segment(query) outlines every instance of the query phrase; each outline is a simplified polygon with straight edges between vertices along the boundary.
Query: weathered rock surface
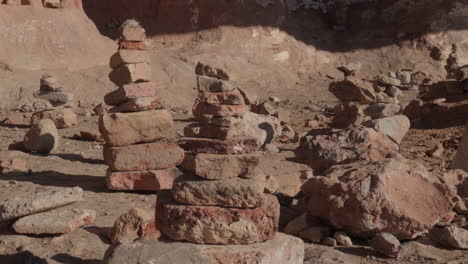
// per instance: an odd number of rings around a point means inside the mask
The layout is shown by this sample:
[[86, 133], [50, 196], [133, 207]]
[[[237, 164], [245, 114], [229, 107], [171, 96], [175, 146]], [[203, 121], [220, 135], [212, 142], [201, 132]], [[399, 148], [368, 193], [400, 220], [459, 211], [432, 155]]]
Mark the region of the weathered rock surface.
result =
[[156, 95], [157, 85], [153, 82], [143, 82], [139, 83], [133, 83], [124, 85], [117, 89], [105, 95], [104, 102], [108, 105], [119, 105], [131, 99], [142, 97], [153, 97]]
[[371, 247], [375, 250], [389, 257], [397, 258], [399, 255], [402, 249], [401, 245], [399, 241], [396, 237], [389, 233], [381, 233], [377, 235], [371, 240]]
[[343, 81], [339, 82], [335, 82], [330, 85], [329, 90], [339, 99], [344, 102], [351, 101], [356, 101], [362, 104], [368, 104], [377, 102], [376, 95], [374, 89], [371, 84], [367, 82], [353, 76], [349, 76]]
[[361, 126], [344, 130], [312, 130], [309, 134], [302, 138], [299, 147], [295, 150], [296, 156], [314, 169], [325, 169], [333, 165], [350, 163], [361, 160], [370, 161], [377, 161], [382, 160], [388, 156], [397, 153], [399, 147], [387, 137], [371, 128], [366, 128]]
[[144, 51], [148, 50], [148, 45], [147, 47], [146, 42], [142, 42], [126, 41], [119, 41], [119, 50], [137, 50]]
[[329, 236], [331, 233], [331, 229], [327, 226], [313, 226], [307, 228], [299, 233], [299, 237], [307, 241], [313, 242], [316, 243], [320, 243], [324, 238]]
[[351, 239], [346, 233], [342, 232], [336, 232], [333, 237], [337, 242], [340, 246], [341, 245], [349, 247], [353, 246], [353, 243]]
[[365, 114], [373, 119], [382, 118], [391, 116], [395, 115], [399, 113], [401, 108], [399, 104], [395, 104], [375, 103], [377, 104], [372, 104], [365, 108], [364, 111]]
[[447, 185], [431, 182], [432, 175], [426, 168], [417, 162], [398, 157], [374, 162], [359, 162], [347, 165], [336, 165], [326, 172], [327, 177], [313, 177], [302, 186], [302, 190], [306, 195], [308, 203], [307, 208], [309, 215], [319, 217], [326, 220], [337, 229], [343, 230], [355, 236], [364, 237], [373, 236], [382, 232], [388, 232], [400, 239], [411, 239], [423, 234], [430, 228], [440, 221], [447, 221], [453, 216], [452, 211], [454, 205], [451, 200], [454, 194]]
[[5, 174], [3, 173], [16, 172], [14, 171], [22, 172], [27, 171], [27, 164], [26, 160], [19, 158], [13, 158], [15, 159], [0, 160], [0, 173]]
[[350, 102], [351, 103], [346, 103], [338, 105], [333, 109], [335, 116], [332, 123], [334, 127], [339, 128], [346, 128], [352, 126], [358, 126], [362, 124], [365, 119], [365, 114], [364, 116], [363, 108], [358, 104], [360, 103]]
[[158, 194], [156, 209], [156, 223], [162, 234], [173, 240], [180, 241], [186, 241], [201, 244], [250, 244], [273, 239], [278, 228], [280, 207], [276, 197], [270, 195], [266, 195], [261, 206], [252, 209], [228, 208], [209, 206], [196, 206], [180, 205], [174, 202], [169, 191], [163, 191]]
[[60, 129], [71, 127], [79, 123], [78, 122], [77, 116], [73, 111], [73, 110], [66, 108], [67, 109], [50, 110], [46, 111], [38, 112], [32, 115], [31, 120], [31, 125], [36, 125], [40, 122], [39, 121], [44, 119], [48, 119], [52, 120], [57, 128]]
[[250, 154], [255, 152], [258, 150], [259, 146], [256, 139], [251, 138], [247, 138], [224, 140], [211, 139], [199, 138], [183, 138], [179, 141], [179, 145], [187, 151], [194, 153], [221, 154]]
[[223, 127], [211, 125], [203, 125], [201, 126], [197, 135], [198, 137], [218, 139], [232, 139], [242, 137], [246, 137], [248, 136], [247, 132], [247, 128], [246, 124], [242, 123], [237, 123], [230, 127]]
[[[120, 216], [116, 221], [110, 233], [110, 238], [112, 243], [121, 242], [131, 242], [141, 237], [143, 230], [144, 226], [150, 222], [155, 222], [154, 215], [147, 212], [142, 209], [138, 208], [133, 208], [126, 213]], [[154, 228], [155, 233], [153, 237], [154, 238], [160, 233]]]
[[108, 111], [109, 113], [124, 112], [136, 112], [152, 110], [164, 108], [163, 107], [161, 100], [157, 97], [139, 97], [137, 98], [133, 98], [119, 105], [112, 108]]
[[431, 238], [435, 240], [445, 246], [453, 248], [462, 249], [468, 249], [468, 230], [458, 227], [454, 226], [450, 226], [440, 229], [437, 228], [432, 230], [430, 234]]
[[302, 240], [285, 234], [278, 233], [273, 239], [265, 242], [248, 245], [199, 245], [190, 243], [158, 241], [152, 240], [142, 240], [132, 243], [117, 244], [109, 248], [105, 255], [105, 264], [138, 264], [142, 263], [187, 264], [231, 264], [235, 263], [244, 264], [302, 264], [304, 260], [304, 244]]
[[151, 80], [151, 66], [147, 63], [136, 63], [134, 64], [125, 64], [119, 67], [112, 71], [109, 75], [109, 79], [113, 82], [118, 86], [121, 86], [126, 84], [142, 82], [146, 82]]
[[25, 197], [18, 197], [7, 200], [0, 203], [0, 221], [6, 221], [50, 210], [82, 200], [83, 194], [83, 190], [77, 186], [73, 188], [66, 188], [61, 190], [41, 192]]
[[84, 140], [100, 142], [104, 141], [103, 140], [103, 138], [99, 131], [95, 130], [84, 130], [80, 131], [79, 137]]
[[219, 92], [215, 93], [209, 92], [201, 92], [198, 98], [203, 103], [209, 104], [230, 105], [242, 105], [246, 104], [241, 94], [237, 91], [233, 91], [231, 92]]
[[273, 116], [269, 116], [257, 114], [252, 112], [248, 112], [241, 118], [240, 122], [246, 125], [246, 130], [245, 132], [248, 137], [255, 138], [257, 141], [259, 146], [263, 146], [271, 143], [274, 139], [282, 134], [282, 128], [281, 123], [279, 119]]
[[112, 56], [110, 60], [110, 68], [115, 69], [125, 64], [148, 63], [150, 63], [150, 57], [148, 52], [147, 51], [135, 50], [120, 50]]
[[58, 92], [54, 92], [42, 91], [38, 90], [39, 91], [35, 91], [33, 94], [35, 98], [42, 99], [54, 102], [61, 102], [63, 103], [72, 102], [74, 97], [72, 94], [68, 93]]
[[232, 91], [236, 88], [229, 83], [229, 82], [216, 78], [205, 76], [197, 76], [197, 83], [198, 91], [203, 92], [209, 92], [213, 93], [224, 92], [228, 92]]
[[198, 176], [207, 179], [225, 179], [238, 177], [249, 178], [255, 177], [256, 169], [259, 164], [259, 154], [246, 154], [234, 155], [212, 154], [205, 154], [201, 153], [197, 154], [190, 153], [186, 153], [185, 158], [181, 165], [183, 169], [194, 173]]
[[465, 128], [465, 131], [459, 146], [453, 162], [452, 167], [454, 169], [460, 169], [465, 171], [468, 172], [468, 161], [467, 163], [468, 157], [468, 128]]
[[112, 171], [140, 171], [164, 169], [174, 167], [181, 163], [184, 159], [184, 150], [174, 143], [158, 142], [153, 142], [151, 143], [139, 144], [120, 147], [115, 147], [104, 145], [103, 150], [104, 162], [110, 167]]
[[145, 41], [146, 37], [146, 32], [144, 28], [142, 27], [124, 27], [121, 32], [122, 36], [121, 40], [126, 41], [138, 42], [139, 41]]
[[104, 114], [99, 121], [99, 129], [107, 144], [113, 146], [124, 146], [139, 143], [150, 142], [164, 138], [174, 138], [173, 123], [171, 114], [165, 110], [154, 110], [150, 111], [129, 113], [120, 113]]
[[65, 208], [60, 208], [54, 210], [27, 216], [20, 219], [14, 223], [13, 228], [17, 233], [24, 234], [32, 234], [36, 235], [51, 234], [63, 234], [72, 232], [78, 228], [93, 223], [96, 218], [96, 212], [93, 210], [89, 210]]
[[59, 143], [59, 138], [57, 129], [53, 121], [49, 119], [41, 119], [37, 124], [32, 126], [25, 136], [23, 142], [25, 147], [28, 151], [42, 153], [50, 153], [58, 147]]
[[410, 120], [404, 115], [398, 115], [394, 116], [388, 117], [372, 120], [364, 125], [371, 127], [380, 132], [386, 135], [399, 144], [403, 139], [409, 130], [411, 125]]
[[260, 177], [250, 179], [236, 178], [217, 180], [207, 180], [191, 175], [184, 175], [175, 181], [172, 190], [173, 199], [181, 204], [207, 206], [237, 207], [240, 208], [251, 208], [260, 206], [264, 199], [264, 191], [266, 183], [265, 177], [259, 176]]
[[112, 190], [125, 191], [123, 190], [132, 191], [157, 191], [165, 189], [171, 189], [174, 181], [179, 174], [180, 174], [178, 170], [174, 168], [174, 169], [143, 171], [115, 172], [110, 171], [112, 170], [107, 170], [106, 180], [106, 184], [108, 189]]
[[216, 117], [241, 117], [245, 115], [249, 110], [248, 106], [244, 105], [215, 105], [203, 103], [197, 100], [193, 107], [192, 111], [195, 119], [201, 123], [208, 123], [211, 118]]

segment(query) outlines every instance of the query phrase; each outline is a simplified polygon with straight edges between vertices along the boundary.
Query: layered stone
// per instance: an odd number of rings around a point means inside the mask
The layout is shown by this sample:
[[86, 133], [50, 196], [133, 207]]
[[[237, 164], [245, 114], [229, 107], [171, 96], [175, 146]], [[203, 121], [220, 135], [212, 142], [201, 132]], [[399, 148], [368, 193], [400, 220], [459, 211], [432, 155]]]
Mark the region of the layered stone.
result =
[[144, 82], [150, 81], [152, 77], [151, 76], [151, 67], [149, 63], [136, 63], [134, 64], [125, 64], [119, 67], [112, 71], [109, 75], [110, 80], [118, 86], [120, 86], [131, 83]]
[[112, 105], [114, 106], [122, 104], [131, 99], [136, 99], [142, 97], [153, 97], [156, 95], [157, 85], [153, 82], [143, 82], [139, 83], [135, 83], [127, 84], [105, 95], [104, 102], [108, 105]]
[[111, 190], [122, 191], [157, 191], [165, 189], [171, 189], [175, 178], [179, 174], [177, 169], [173, 168], [173, 169], [142, 171], [116, 172], [112, 172], [108, 168], [106, 178], [106, 183], [107, 187]]
[[24, 234], [44, 235], [45, 234], [64, 234], [72, 232], [80, 227], [93, 223], [96, 218], [96, 212], [93, 210], [89, 210], [65, 208], [60, 208], [53, 210], [24, 217], [14, 223], [13, 228], [17, 233]]
[[244, 105], [214, 105], [202, 103], [197, 101], [194, 106], [192, 110], [195, 119], [203, 123], [210, 119], [214, 117], [241, 117], [245, 115], [249, 110], [248, 106]]
[[110, 66], [113, 70], [125, 64], [149, 63], [150, 63], [150, 57], [148, 52], [147, 51], [137, 50], [120, 50], [112, 56], [110, 60]]
[[163, 191], [158, 194], [156, 209], [156, 223], [162, 234], [173, 240], [180, 241], [186, 241], [199, 244], [221, 244], [225, 245], [234, 244], [249, 244], [274, 239], [278, 228], [280, 206], [276, 197], [267, 194], [259, 207], [253, 208], [228, 208], [213, 206], [190, 206], [177, 204], [172, 198], [171, 191]]
[[181, 147], [187, 151], [194, 153], [219, 154], [249, 154], [253, 153], [257, 151], [259, 147], [257, 140], [252, 138], [241, 138], [225, 140], [212, 139], [202, 138], [190, 138], [182, 138], [179, 143]]
[[110, 264], [129, 264], [152, 263], [165, 263], [230, 264], [238, 263], [241, 264], [303, 264], [304, 260], [304, 242], [298, 238], [280, 233], [278, 233], [273, 239], [265, 242], [248, 245], [200, 245], [189, 243], [161, 241], [162, 240], [141, 240], [136, 242], [117, 244], [109, 248], [105, 255], [105, 263]]
[[235, 91], [236, 92], [215, 92], [217, 93], [209, 92], [204, 92], [200, 93], [199, 98], [200, 102], [208, 104], [219, 105], [242, 105], [246, 104], [242, 96], [239, 92]]
[[145, 41], [146, 37], [146, 33], [144, 28], [140, 27], [124, 27], [122, 30], [122, 36], [121, 40], [126, 41], [138, 42]]
[[109, 113], [124, 112], [138, 112], [151, 110], [162, 109], [163, 107], [161, 100], [157, 97], [140, 97], [138, 98], [134, 98], [130, 99], [124, 103], [121, 104], [112, 108], [108, 111]]
[[198, 176], [205, 179], [226, 179], [239, 177], [246, 178], [255, 178], [257, 172], [256, 168], [258, 167], [260, 161], [259, 154], [250, 154], [228, 155], [220, 154], [186, 153], [184, 161], [181, 164], [181, 168], [194, 173]]
[[250, 179], [236, 178], [217, 180], [207, 180], [188, 174], [180, 177], [176, 180], [172, 189], [172, 195], [174, 200], [179, 203], [189, 205], [212, 206], [247, 208], [259, 207], [264, 199], [264, 191], [266, 184], [266, 178], [261, 176]]
[[[119, 217], [116, 221], [110, 233], [110, 238], [112, 243], [123, 242], [130, 242], [141, 237], [145, 233], [148, 235], [148, 232], [144, 232], [145, 227], [151, 222], [155, 224], [154, 214], [151, 214], [139, 208], [132, 208], [131, 210], [124, 214]], [[153, 233], [159, 233], [155, 228]]]
[[215, 78], [204, 76], [197, 76], [197, 83], [198, 91], [201, 92], [209, 92], [213, 93], [226, 92], [230, 92], [232, 91], [236, 88], [228, 82]]
[[124, 146], [133, 144], [150, 142], [164, 138], [174, 139], [173, 122], [171, 114], [165, 110], [153, 110], [149, 111], [130, 113], [113, 113], [101, 115], [99, 122], [99, 129], [107, 144], [113, 146]]
[[38, 112], [33, 114], [31, 118], [31, 125], [36, 125], [40, 122], [39, 121], [44, 119], [48, 119], [52, 120], [57, 128], [60, 129], [71, 127], [77, 124], [78, 124], [78, 122], [77, 115], [70, 109], [59, 109], [57, 110], [49, 110]]
[[181, 163], [184, 159], [184, 150], [177, 145], [178, 144], [163, 142], [151, 142], [153, 143], [138, 144], [120, 147], [115, 147], [104, 145], [103, 150], [104, 162], [110, 167], [112, 171], [140, 171], [164, 169], [174, 167]]
[[329, 90], [339, 99], [344, 102], [351, 101], [356, 101], [362, 104], [369, 104], [377, 102], [375, 91], [371, 84], [367, 82], [353, 76], [349, 76], [343, 81], [339, 82], [335, 82], [330, 85]]
[[141, 41], [142, 42], [124, 41], [120, 41], [119, 44], [119, 50], [139, 50], [144, 51], [148, 50], [148, 48], [145, 42]]

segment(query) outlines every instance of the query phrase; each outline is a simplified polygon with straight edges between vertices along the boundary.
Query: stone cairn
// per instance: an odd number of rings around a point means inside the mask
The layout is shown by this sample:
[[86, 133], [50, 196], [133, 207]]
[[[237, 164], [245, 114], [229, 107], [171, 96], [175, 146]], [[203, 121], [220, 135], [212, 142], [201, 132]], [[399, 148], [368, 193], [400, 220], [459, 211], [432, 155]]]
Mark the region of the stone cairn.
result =
[[101, 117], [99, 121], [99, 129], [105, 142], [103, 153], [105, 162], [109, 167], [106, 177], [107, 187], [112, 190], [126, 190], [155, 191], [171, 188], [178, 171], [175, 167], [184, 160], [184, 151], [175, 143], [175, 133], [173, 129], [173, 120], [171, 114], [163, 108], [160, 99], [156, 95], [156, 84], [151, 81], [151, 71], [148, 54], [145, 42], [146, 36], [145, 30], [134, 19], [124, 22], [122, 29], [122, 36], [119, 43], [119, 51], [110, 59], [110, 65], [113, 70], [110, 74], [110, 79], [120, 88], [107, 94], [104, 99], [105, 103], [114, 107]]
[[180, 139], [181, 146], [186, 150], [186, 158], [181, 166], [187, 173], [175, 180], [172, 191], [165, 191], [158, 194], [156, 210], [156, 223], [162, 234], [173, 240], [190, 242], [198, 244], [241, 245], [263, 242], [274, 239], [278, 228], [280, 206], [276, 197], [264, 194], [266, 182], [265, 177], [257, 168], [259, 162], [258, 145], [255, 139], [243, 137], [242, 126], [236, 126], [236, 121], [248, 111], [241, 94], [235, 91], [224, 71], [198, 63], [196, 70], [198, 77], [198, 86], [199, 94], [193, 109], [194, 117], [202, 124], [196, 137]]
[[56, 76], [49, 74], [44, 74], [40, 81], [40, 89], [34, 92], [34, 98], [45, 100], [49, 102], [48, 109], [34, 113], [31, 118], [31, 125], [37, 125], [41, 119], [51, 119], [59, 130], [60, 129], [71, 127], [78, 123], [77, 116], [72, 109], [74, 96], [70, 93], [63, 92], [63, 88], [60, 84]]

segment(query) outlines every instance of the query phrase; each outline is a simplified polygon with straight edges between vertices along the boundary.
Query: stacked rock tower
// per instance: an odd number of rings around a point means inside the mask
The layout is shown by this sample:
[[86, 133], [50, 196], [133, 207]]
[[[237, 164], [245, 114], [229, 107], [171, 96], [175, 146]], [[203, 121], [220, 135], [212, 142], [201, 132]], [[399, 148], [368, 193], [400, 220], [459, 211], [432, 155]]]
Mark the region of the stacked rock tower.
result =
[[110, 65], [113, 70], [110, 74], [110, 79], [120, 88], [107, 94], [104, 99], [105, 103], [114, 107], [101, 117], [99, 121], [99, 129], [105, 141], [103, 152], [105, 162], [109, 167], [106, 177], [106, 182], [109, 189], [114, 190], [154, 191], [171, 188], [178, 171], [175, 167], [184, 160], [184, 151], [175, 142], [175, 133], [173, 129], [173, 120], [171, 114], [163, 108], [160, 100], [156, 95], [156, 84], [151, 81], [151, 68], [149, 62], [149, 55], [146, 49], [146, 32], [135, 20], [125, 21], [122, 30], [122, 36], [119, 43], [119, 51], [111, 57]]
[[181, 166], [188, 172], [176, 180], [171, 191], [159, 192], [156, 209], [156, 223], [162, 234], [173, 240], [190, 242], [198, 244], [245, 245], [267, 241], [275, 238], [278, 227], [280, 206], [276, 197], [264, 193], [266, 182], [265, 177], [257, 168], [259, 161], [258, 146], [255, 139], [243, 137], [243, 127], [235, 123], [248, 111], [241, 94], [230, 85], [225, 75], [218, 74], [222, 70], [217, 70], [205, 65], [198, 64], [196, 73], [201, 74], [198, 78], [199, 95], [193, 108], [194, 116], [201, 124], [198, 136], [191, 138], [183, 138], [180, 143], [186, 151], [186, 158]]

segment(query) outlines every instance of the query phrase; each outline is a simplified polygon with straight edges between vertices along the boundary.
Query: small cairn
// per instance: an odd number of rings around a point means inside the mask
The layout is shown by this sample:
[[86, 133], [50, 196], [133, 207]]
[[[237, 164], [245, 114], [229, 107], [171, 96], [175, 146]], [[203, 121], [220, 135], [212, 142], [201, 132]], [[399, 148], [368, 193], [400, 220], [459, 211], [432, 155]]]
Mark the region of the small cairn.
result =
[[127, 20], [122, 27], [122, 36], [119, 43], [119, 51], [110, 59], [110, 65], [113, 70], [109, 75], [111, 80], [118, 85], [118, 89], [107, 94], [104, 99], [105, 103], [114, 107], [109, 112], [101, 116], [99, 122], [99, 129], [105, 142], [103, 153], [105, 162], [109, 167], [106, 178], [107, 187], [112, 190], [155, 191], [171, 188], [178, 171], [175, 167], [184, 160], [184, 151], [175, 143], [175, 133], [173, 129], [173, 120], [171, 114], [163, 108], [161, 101], [156, 95], [157, 86], [151, 79], [151, 68], [149, 64], [149, 55], [145, 44], [146, 35], [145, 30], [134, 20]]
[[31, 118], [31, 125], [37, 125], [42, 119], [51, 119], [59, 130], [60, 129], [71, 127], [78, 123], [77, 116], [72, 110], [74, 97], [73, 94], [63, 92], [63, 88], [60, 84], [56, 76], [47, 73], [42, 76], [40, 83], [40, 89], [34, 92], [34, 98], [40, 99], [48, 101], [52, 107], [48, 109], [34, 113]]

